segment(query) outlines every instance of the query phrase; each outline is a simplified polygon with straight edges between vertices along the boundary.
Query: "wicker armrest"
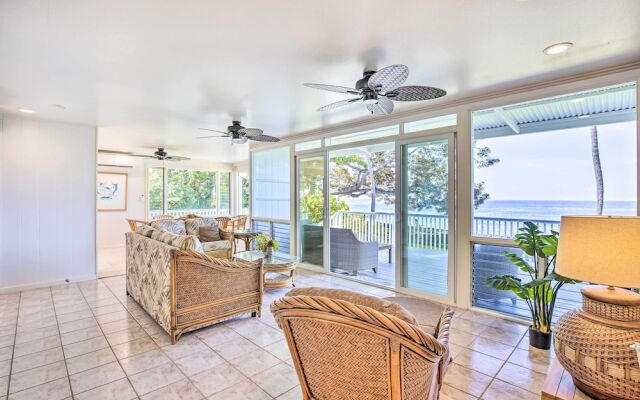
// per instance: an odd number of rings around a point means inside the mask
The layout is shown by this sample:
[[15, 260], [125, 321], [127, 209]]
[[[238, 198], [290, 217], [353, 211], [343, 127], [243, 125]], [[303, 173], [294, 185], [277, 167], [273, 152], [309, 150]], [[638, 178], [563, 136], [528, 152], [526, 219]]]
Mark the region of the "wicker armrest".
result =
[[449, 340], [451, 319], [452, 319], [454, 312], [450, 307], [446, 307], [442, 314], [438, 323], [435, 330], [437, 339], [446, 346], [447, 350], [447, 354], [441, 358], [438, 374], [438, 383], [442, 385], [444, 378], [445, 374], [451, 361], [451, 356], [449, 352]]

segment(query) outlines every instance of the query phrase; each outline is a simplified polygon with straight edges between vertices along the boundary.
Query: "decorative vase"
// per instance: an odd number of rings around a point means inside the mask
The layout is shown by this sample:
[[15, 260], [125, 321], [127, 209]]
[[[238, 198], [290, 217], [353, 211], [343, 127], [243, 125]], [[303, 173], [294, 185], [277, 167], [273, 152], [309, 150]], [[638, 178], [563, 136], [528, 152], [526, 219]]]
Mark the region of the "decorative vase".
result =
[[540, 349], [549, 350], [551, 346], [552, 340], [552, 332], [546, 333], [536, 330], [531, 327], [529, 329], [529, 342], [530, 346]]
[[264, 254], [266, 258], [271, 258], [273, 254], [273, 247], [272, 245], [268, 245]]

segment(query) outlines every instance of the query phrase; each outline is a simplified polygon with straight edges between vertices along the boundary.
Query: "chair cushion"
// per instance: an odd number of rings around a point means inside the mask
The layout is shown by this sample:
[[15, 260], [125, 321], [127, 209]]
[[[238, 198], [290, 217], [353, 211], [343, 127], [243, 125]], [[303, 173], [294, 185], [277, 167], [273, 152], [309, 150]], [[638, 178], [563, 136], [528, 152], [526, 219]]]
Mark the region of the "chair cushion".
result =
[[177, 235], [186, 235], [187, 233], [185, 226], [185, 221], [178, 219], [168, 219], [166, 220], [161, 220], [153, 221], [150, 225], [154, 228]]
[[221, 241], [203, 242], [202, 243], [202, 247], [205, 252], [215, 250], [231, 249], [231, 242], [226, 240]]
[[215, 218], [195, 218], [191, 219], [187, 219], [185, 222], [186, 230], [186, 234], [198, 236], [199, 232], [199, 228], [203, 226], [211, 226], [218, 227], [218, 224]]
[[151, 238], [177, 248], [185, 250], [191, 250], [197, 252], [204, 252], [201, 242], [195, 236], [189, 235], [178, 235], [167, 232], [155, 228], [151, 235]]
[[372, 308], [380, 312], [386, 313], [412, 324], [417, 324], [417, 321], [413, 315], [400, 305], [375, 297], [361, 294], [346, 290], [335, 289], [317, 288], [297, 288], [288, 292], [285, 296], [321, 296], [336, 300], [344, 300], [354, 304]]
[[411, 297], [386, 297], [384, 300], [401, 306], [412, 314], [416, 319], [422, 330], [437, 337], [436, 327], [437, 327], [441, 317], [446, 308], [447, 307], [437, 302]]
[[215, 226], [201, 226], [198, 231], [198, 235], [199, 239], [203, 242], [215, 242], [221, 240], [219, 227]]
[[144, 224], [145, 225], [141, 225], [136, 229], [136, 233], [140, 234], [146, 237], [151, 238], [152, 232], [156, 230], [152, 227], [148, 225]]

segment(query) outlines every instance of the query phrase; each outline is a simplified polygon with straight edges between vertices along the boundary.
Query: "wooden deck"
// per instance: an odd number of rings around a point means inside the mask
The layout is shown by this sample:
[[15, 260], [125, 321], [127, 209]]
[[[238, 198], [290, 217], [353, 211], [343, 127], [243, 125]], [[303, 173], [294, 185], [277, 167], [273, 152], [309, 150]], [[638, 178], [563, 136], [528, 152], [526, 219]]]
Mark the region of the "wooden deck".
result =
[[[408, 254], [410, 261], [408, 275], [409, 288], [429, 293], [443, 296], [447, 296], [447, 255], [446, 251], [414, 248], [410, 248]], [[476, 273], [474, 277], [474, 288], [473, 305], [479, 307], [488, 309], [525, 318], [530, 318], [530, 312], [525, 302], [515, 297], [509, 292], [497, 292], [484, 283], [483, 279], [484, 275]], [[375, 274], [373, 270], [359, 271], [357, 275], [353, 277], [364, 282], [370, 282], [391, 288], [395, 287], [395, 265], [388, 262], [388, 251], [379, 252], [378, 270]], [[580, 288], [584, 285], [565, 285], [559, 292], [554, 314], [554, 320], [566, 312], [581, 305], [581, 299]], [[503, 263], [495, 260], [479, 266], [477, 260], [473, 268], [487, 268], [494, 271], [489, 275], [496, 275], [503, 273], [497, 265]], [[528, 275], [520, 273], [519, 274], [524, 281], [529, 280]], [[341, 274], [350, 275], [346, 272], [337, 269], [332, 271]], [[475, 251], [481, 252], [490, 251], [486, 247]], [[396, 256], [394, 251], [391, 256]]]

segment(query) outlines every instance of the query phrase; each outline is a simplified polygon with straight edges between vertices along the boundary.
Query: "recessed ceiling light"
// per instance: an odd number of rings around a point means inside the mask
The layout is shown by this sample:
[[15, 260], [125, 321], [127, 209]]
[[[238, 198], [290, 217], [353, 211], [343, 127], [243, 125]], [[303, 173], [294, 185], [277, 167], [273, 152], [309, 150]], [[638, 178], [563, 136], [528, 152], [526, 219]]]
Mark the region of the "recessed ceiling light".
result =
[[18, 111], [24, 113], [33, 113], [34, 111], [29, 109], [23, 108], [19, 108]]
[[548, 55], [555, 55], [567, 52], [573, 45], [573, 43], [569, 42], [560, 42], [562, 43], [557, 43], [549, 46], [544, 49], [543, 52], [544, 53]]
[[585, 119], [590, 117], [590, 115], [588, 114], [584, 114], [577, 117], [579, 119]]

